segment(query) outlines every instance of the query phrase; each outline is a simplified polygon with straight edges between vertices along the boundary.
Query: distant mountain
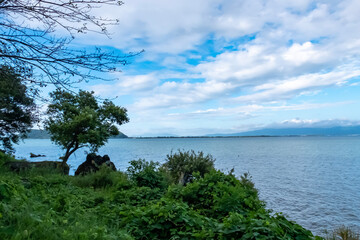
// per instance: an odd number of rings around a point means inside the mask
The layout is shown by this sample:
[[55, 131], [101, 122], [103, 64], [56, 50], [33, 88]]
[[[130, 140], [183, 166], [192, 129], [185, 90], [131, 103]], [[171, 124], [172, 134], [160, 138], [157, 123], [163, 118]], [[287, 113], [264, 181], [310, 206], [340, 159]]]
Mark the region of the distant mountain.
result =
[[[27, 138], [30, 139], [50, 139], [50, 136], [48, 132], [44, 130], [41, 130], [33, 129], [27, 134]], [[129, 137], [121, 132], [120, 133], [120, 134], [116, 136], [110, 138], [112, 139], [125, 138]]]
[[312, 127], [304, 128], [268, 128], [245, 132], [229, 134], [218, 134], [206, 135], [209, 136], [295, 136], [306, 136], [310, 135], [329, 136], [343, 136], [360, 135], [360, 126], [334, 126], [336, 127], [322, 128], [310, 128]]
[[124, 138], [128, 138], [128, 136], [121, 132], [116, 136], [110, 137], [110, 139], [115, 139]]

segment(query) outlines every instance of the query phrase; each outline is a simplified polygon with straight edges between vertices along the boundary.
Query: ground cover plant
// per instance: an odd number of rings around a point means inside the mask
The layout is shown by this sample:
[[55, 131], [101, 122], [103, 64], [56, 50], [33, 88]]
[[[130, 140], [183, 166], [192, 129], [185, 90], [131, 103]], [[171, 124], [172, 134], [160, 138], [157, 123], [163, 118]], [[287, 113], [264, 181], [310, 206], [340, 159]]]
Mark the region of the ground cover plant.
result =
[[[238, 178], [231, 173], [225, 173], [209, 167], [203, 173], [191, 172], [192, 180], [184, 184], [178, 184], [178, 177], [172, 178], [173, 174], [166, 170], [166, 166], [143, 160], [132, 161], [127, 171], [121, 172], [111, 171], [107, 168], [102, 168], [97, 172], [89, 175], [76, 177], [47, 172], [39, 169], [32, 169], [18, 173], [9, 172], [4, 166], [4, 162], [14, 160], [7, 155], [1, 153], [0, 170], [0, 239], [321, 239], [299, 225], [286, 219], [283, 215], [273, 213], [265, 208], [265, 204], [258, 197], [258, 193], [248, 175]], [[196, 157], [205, 156], [201, 153], [181, 152], [186, 157], [191, 154]], [[173, 159], [173, 155], [178, 153], [168, 155], [168, 160]], [[205, 161], [207, 167], [209, 162]]]

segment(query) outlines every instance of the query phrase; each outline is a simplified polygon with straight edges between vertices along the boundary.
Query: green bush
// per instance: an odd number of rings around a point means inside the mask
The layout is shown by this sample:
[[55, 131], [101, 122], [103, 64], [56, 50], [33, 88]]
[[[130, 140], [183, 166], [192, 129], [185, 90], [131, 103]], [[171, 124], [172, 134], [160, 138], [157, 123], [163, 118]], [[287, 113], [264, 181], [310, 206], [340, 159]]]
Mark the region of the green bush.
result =
[[163, 169], [169, 173], [174, 183], [178, 183], [182, 185], [185, 185], [194, 179], [193, 173], [198, 172], [202, 176], [214, 169], [214, 165], [215, 159], [210, 155], [206, 155], [202, 152], [195, 153], [193, 150], [189, 151], [183, 151], [185, 152], [179, 150], [176, 154], [171, 152], [167, 157], [167, 160], [162, 166]]
[[103, 188], [107, 188], [115, 186], [119, 186], [120, 188], [125, 187], [129, 187], [130, 183], [128, 180], [126, 175], [120, 172], [114, 171], [108, 167], [106, 166], [101, 166], [99, 170], [99, 171], [82, 176], [77, 176], [71, 179], [76, 186], [83, 187]]
[[112, 195], [112, 201], [116, 204], [125, 204], [135, 206], [144, 206], [150, 204], [153, 200], [158, 200], [163, 196], [164, 192], [160, 188], [140, 187], [133, 186], [131, 189], [121, 190], [115, 191]]
[[158, 170], [159, 164], [158, 162], [154, 162], [152, 161], [148, 162], [143, 159], [138, 159], [140, 160], [136, 160], [130, 161], [130, 165], [127, 170], [127, 172], [130, 178], [131, 179], [135, 182], [137, 186], [141, 187], [145, 186], [145, 187], [165, 189], [167, 186], [166, 179], [164, 175]]
[[248, 186], [248, 179], [240, 181], [232, 175], [228, 175], [216, 170], [212, 170], [210, 173], [206, 174], [203, 178], [199, 177], [192, 182], [183, 187], [173, 187], [169, 189], [168, 194], [170, 198], [181, 200], [196, 210], [207, 216], [218, 219], [228, 215], [231, 212], [237, 212], [245, 215], [250, 212], [260, 209], [265, 204], [258, 199], [258, 194], [256, 189]]
[[200, 215], [190, 208], [187, 204], [167, 199], [162, 199], [156, 203], [147, 206], [134, 209], [125, 209], [119, 213], [123, 225], [135, 239], [210, 239], [214, 239], [213, 226], [210, 219]]
[[220, 230], [219, 239], [242, 239], [247, 240], [264, 239], [280, 239], [284, 240], [293, 239], [305, 239], [321, 239], [321, 238], [313, 236], [311, 232], [303, 228], [299, 225], [293, 222], [287, 220], [284, 216], [280, 215], [270, 216], [266, 210], [264, 209], [259, 210], [261, 211], [253, 212], [246, 217], [244, 215], [237, 213], [230, 213], [228, 217], [223, 220], [223, 228]]

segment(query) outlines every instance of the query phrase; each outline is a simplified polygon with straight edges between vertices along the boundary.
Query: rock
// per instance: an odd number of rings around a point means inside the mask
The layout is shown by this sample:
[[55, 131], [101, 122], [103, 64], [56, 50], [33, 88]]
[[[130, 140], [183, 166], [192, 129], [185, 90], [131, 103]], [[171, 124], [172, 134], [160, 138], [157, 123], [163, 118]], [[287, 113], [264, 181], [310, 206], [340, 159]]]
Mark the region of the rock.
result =
[[94, 153], [87, 154], [86, 161], [81, 164], [77, 169], [75, 172], [75, 175], [85, 175], [89, 173], [98, 171], [100, 168], [100, 167], [104, 165], [107, 166], [114, 171], [116, 171], [116, 168], [114, 163], [110, 161], [110, 159], [108, 155], [104, 155], [103, 157]]
[[38, 162], [18, 161], [15, 161], [11, 162], [7, 162], [2, 166], [9, 168], [9, 170], [16, 172], [24, 171], [25, 170], [29, 170], [33, 168], [41, 168], [46, 169], [59, 171], [61, 173], [67, 175], [69, 174], [69, 167], [66, 163], [55, 161], [44, 161]]
[[10, 161], [12, 162], [8, 162], [4, 163], [3, 167], [5, 167], [14, 172], [18, 172], [26, 170], [33, 168], [32, 167], [31, 163], [26, 161]]
[[69, 173], [69, 166], [65, 163], [57, 161], [43, 161], [39, 162], [32, 162], [35, 168], [42, 168], [49, 169], [60, 170], [62, 174], [68, 175]]
[[43, 157], [47, 157], [45, 155], [37, 154], [30, 153], [30, 158]]

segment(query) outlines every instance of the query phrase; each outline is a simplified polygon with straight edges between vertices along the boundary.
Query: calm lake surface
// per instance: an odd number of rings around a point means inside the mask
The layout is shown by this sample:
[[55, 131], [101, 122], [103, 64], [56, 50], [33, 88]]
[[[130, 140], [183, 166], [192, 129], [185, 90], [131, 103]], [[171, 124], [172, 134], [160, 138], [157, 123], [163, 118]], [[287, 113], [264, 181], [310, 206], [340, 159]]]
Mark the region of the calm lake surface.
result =
[[[164, 162], [168, 153], [179, 149], [201, 151], [211, 154], [216, 158], [215, 166], [219, 169], [227, 171], [235, 167], [235, 173], [238, 177], [245, 172], [249, 172], [256, 187], [259, 191], [261, 199], [267, 203], [267, 207], [277, 212], [282, 212], [290, 219], [295, 221], [316, 234], [321, 234], [326, 229], [331, 229], [341, 225], [352, 226], [360, 228], [360, 137], [258, 137], [254, 138], [187, 138], [165, 139], [115, 139], [109, 140], [108, 144], [99, 151], [100, 155], [108, 154], [118, 169], [122, 171], [126, 170], [129, 161], [141, 158], [154, 161]], [[45, 154], [47, 158], [39, 158], [34, 161], [55, 160], [62, 156], [62, 150], [48, 140], [29, 139], [16, 147], [16, 157], [29, 159], [30, 152], [37, 154]], [[75, 171], [77, 166], [85, 160], [84, 150], [79, 150], [68, 162], [71, 166], [71, 175]]]

